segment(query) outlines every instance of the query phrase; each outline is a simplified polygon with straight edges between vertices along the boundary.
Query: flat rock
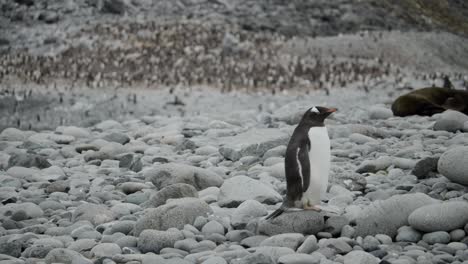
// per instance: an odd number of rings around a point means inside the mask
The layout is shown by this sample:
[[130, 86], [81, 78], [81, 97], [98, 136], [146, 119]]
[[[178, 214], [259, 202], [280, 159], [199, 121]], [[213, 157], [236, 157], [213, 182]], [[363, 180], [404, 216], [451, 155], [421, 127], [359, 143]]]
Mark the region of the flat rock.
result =
[[374, 202], [362, 210], [356, 220], [356, 231], [355, 235], [364, 237], [368, 235], [385, 234], [393, 238], [396, 236], [398, 228], [405, 225], [408, 225], [408, 216], [416, 209], [425, 205], [435, 203], [435, 200], [425, 194], [419, 193], [410, 194], [397, 195], [385, 200], [379, 200]]
[[296, 250], [299, 246], [304, 240], [304, 235], [303, 235], [299, 233], [286, 233], [282, 234], [278, 234], [266, 239], [260, 243], [260, 246], [268, 246], [283, 247], [287, 247]]
[[307, 210], [302, 211], [296, 211], [286, 212], [277, 217], [273, 219], [265, 220], [260, 220], [258, 224], [258, 233], [270, 236], [279, 234], [288, 233], [314, 234], [316, 234], [324, 229], [324, 214], [313, 211]]
[[[292, 254], [296, 253], [292, 249], [285, 247], [279, 247], [265, 246], [262, 246], [255, 248], [255, 254], [262, 255], [266, 256], [269, 260], [269, 262], [259, 262], [262, 263], [277, 263], [279, 258], [286, 255]], [[257, 263], [255, 262], [246, 262], [249, 263]]]
[[421, 207], [412, 212], [409, 216], [408, 221], [411, 226], [416, 229], [424, 232], [447, 231], [451, 231], [459, 228], [463, 228], [466, 223], [468, 223], [468, 202], [460, 201], [450, 201], [436, 204], [432, 204]]
[[221, 186], [223, 182], [223, 178], [214, 172], [207, 169], [192, 166], [184, 164], [172, 163], [165, 163], [167, 164], [162, 164], [145, 171], [144, 175], [147, 180], [150, 181], [159, 189], [163, 188], [172, 184], [179, 183], [184, 183], [189, 184], [193, 186], [198, 190], [202, 190], [209, 187], [213, 186], [217, 187]]
[[62, 128], [56, 130], [59, 130], [63, 135], [67, 135], [72, 136], [76, 138], [88, 138], [90, 135], [90, 133], [87, 129], [79, 127], [73, 126], [68, 126], [66, 127], [60, 127]]
[[441, 174], [446, 177], [453, 182], [468, 186], [468, 162], [466, 162], [466, 157], [468, 157], [468, 146], [464, 146], [462, 147], [457, 147], [450, 149], [442, 154], [438, 162], [438, 169]]
[[50, 162], [44, 157], [39, 155], [26, 153], [13, 153], [10, 157], [8, 161], [8, 168], [15, 167], [15, 166], [28, 168], [35, 167], [40, 169], [47, 168], [51, 166]]
[[377, 264], [381, 261], [379, 259], [368, 253], [363, 251], [352, 251], [350, 252], [344, 256], [344, 264], [357, 264], [355, 263], [364, 264]]
[[122, 253], [121, 249], [117, 244], [111, 243], [100, 243], [92, 248], [91, 252], [94, 256], [98, 258], [105, 257], [111, 257], [117, 254], [118, 254]]
[[281, 256], [278, 260], [278, 264], [318, 264], [320, 263], [320, 259], [315, 256], [309, 254], [299, 253], [293, 253], [295, 254], [290, 254]]
[[181, 229], [187, 224], [193, 224], [195, 220], [198, 216], [204, 216], [204, 217], [213, 212], [207, 203], [197, 198], [181, 198], [171, 200], [166, 204], [153, 209], [153, 208], [146, 210], [144, 216], [138, 220], [135, 226], [134, 234], [139, 235], [144, 229], [152, 229], [164, 231], [172, 227], [179, 229]]
[[54, 263], [73, 264], [92, 264], [93, 262], [85, 258], [80, 254], [74, 251], [67, 249], [54, 249], [49, 252], [45, 258], [45, 263], [50, 264]]
[[283, 200], [282, 199], [281, 195], [274, 190], [268, 186], [257, 180], [250, 178], [246, 176], [241, 175], [239, 176], [235, 176], [224, 181], [224, 182], [220, 188], [220, 192], [218, 198], [218, 204], [223, 207], [236, 207], [246, 200], [255, 200], [261, 203], [270, 204], [275, 204]]
[[261, 156], [268, 150], [278, 146], [287, 144], [289, 138], [289, 134], [277, 129], [263, 128], [265, 129], [252, 129], [243, 133], [234, 136], [221, 138], [221, 143], [222, 147], [220, 147], [219, 152], [228, 160], [236, 161], [245, 156]]
[[396, 157], [385, 156], [381, 156], [375, 160], [367, 160], [363, 161], [361, 165], [357, 168], [356, 172], [361, 173], [375, 173], [381, 170], [384, 170], [391, 166], [398, 168], [405, 169], [411, 169], [415, 167], [417, 161], [409, 159]]
[[151, 207], [155, 208], [161, 205], [165, 204], [168, 199], [174, 199], [188, 197], [193, 197], [198, 198], [198, 193], [196, 189], [191, 185], [183, 183], [176, 183], [165, 187], [159, 191], [153, 194], [148, 201], [143, 204], [143, 207], [149, 208]]
[[116, 215], [104, 205], [99, 205], [90, 203], [86, 203], [79, 206], [73, 211], [72, 216], [72, 221], [75, 222], [83, 220], [87, 220], [96, 225], [109, 222], [115, 219]]
[[24, 213], [25, 215], [24, 214], [25, 219], [32, 219], [41, 217], [44, 215], [44, 211], [37, 205], [33, 203], [29, 202], [24, 202], [26, 203], [13, 203], [0, 206], [0, 215], [6, 216], [6, 214], [10, 215], [14, 215], [19, 213], [20, 212]]
[[130, 137], [127, 135], [123, 133], [119, 132], [113, 132], [109, 134], [108, 134], [103, 137], [106, 141], [112, 142], [116, 142], [123, 145], [129, 142], [130, 142]]
[[152, 252], [158, 254], [164, 248], [173, 248], [176, 241], [182, 240], [184, 237], [180, 231], [172, 229], [165, 231], [154, 230], [146, 229], [148, 230], [143, 230], [139, 236], [138, 241], [138, 249], [143, 253]]

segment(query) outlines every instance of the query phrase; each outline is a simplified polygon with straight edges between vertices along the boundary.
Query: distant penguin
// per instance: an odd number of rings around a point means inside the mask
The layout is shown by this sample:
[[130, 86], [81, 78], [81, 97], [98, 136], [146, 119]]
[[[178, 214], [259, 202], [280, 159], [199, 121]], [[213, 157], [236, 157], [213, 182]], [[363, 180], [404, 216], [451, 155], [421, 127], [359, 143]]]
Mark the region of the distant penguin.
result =
[[308, 210], [315, 210], [320, 211], [319, 205], [321, 201], [321, 197], [326, 191], [328, 184], [331, 156], [330, 141], [327, 129], [324, 124], [324, 120], [331, 114], [338, 110], [335, 108], [328, 108], [317, 106], [306, 111], [298, 125], [295, 129], [287, 147], [285, 159], [285, 170], [287, 187], [287, 191], [285, 199], [281, 207], [265, 218], [267, 219], [274, 218], [280, 215], [289, 208], [300, 208]]

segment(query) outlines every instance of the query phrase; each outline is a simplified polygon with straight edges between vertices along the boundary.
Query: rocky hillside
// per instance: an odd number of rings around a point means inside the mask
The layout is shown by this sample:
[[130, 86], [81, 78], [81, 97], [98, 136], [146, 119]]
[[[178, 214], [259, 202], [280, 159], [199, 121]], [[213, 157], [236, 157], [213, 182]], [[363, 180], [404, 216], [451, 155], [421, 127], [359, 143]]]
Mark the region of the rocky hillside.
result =
[[[0, 2], [0, 79], [5, 83], [21, 81], [49, 85], [64, 80], [68, 86], [107, 87], [125, 87], [139, 85], [147, 87], [179, 85], [210, 85], [226, 90], [245, 88], [252, 90], [263, 88], [282, 90], [294, 87], [304, 87], [308, 89], [327, 89], [357, 82], [365, 83], [408, 68], [429, 72], [463, 72], [467, 67], [468, 50], [465, 44], [466, 23], [465, 18], [466, 4], [459, 1], [438, 1], [430, 6], [427, 1], [296, 1], [289, 3], [282, 1], [137, 1], [109, 0], [96, 1], [72, 0], [65, 1], [37, 0], [4, 1]], [[404, 33], [408, 31], [429, 31], [442, 30], [450, 33]], [[336, 34], [348, 34], [344, 39]], [[370, 29], [370, 34], [361, 32]]]

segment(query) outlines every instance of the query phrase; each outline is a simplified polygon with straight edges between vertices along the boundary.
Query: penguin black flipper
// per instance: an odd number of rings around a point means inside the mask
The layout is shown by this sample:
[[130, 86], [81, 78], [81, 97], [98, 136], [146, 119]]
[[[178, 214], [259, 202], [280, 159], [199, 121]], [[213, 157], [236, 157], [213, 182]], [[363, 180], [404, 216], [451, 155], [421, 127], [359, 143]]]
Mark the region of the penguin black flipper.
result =
[[309, 158], [310, 142], [308, 142], [307, 147], [308, 148], [301, 148], [298, 150], [297, 157], [297, 161], [299, 169], [299, 173], [302, 179], [302, 192], [306, 192], [309, 186], [310, 182], [310, 162]]

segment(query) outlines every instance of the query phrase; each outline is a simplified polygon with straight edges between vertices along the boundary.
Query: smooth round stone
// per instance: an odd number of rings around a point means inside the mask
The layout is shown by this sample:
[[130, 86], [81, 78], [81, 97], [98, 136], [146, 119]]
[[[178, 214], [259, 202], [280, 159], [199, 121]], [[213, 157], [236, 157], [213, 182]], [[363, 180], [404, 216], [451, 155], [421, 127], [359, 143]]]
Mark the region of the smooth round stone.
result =
[[402, 227], [398, 229], [398, 233], [395, 240], [398, 242], [411, 242], [415, 243], [419, 241], [420, 241], [422, 236], [420, 232], [416, 230], [411, 227], [407, 226], [402, 226]]
[[311, 235], [307, 237], [297, 250], [298, 253], [302, 253], [309, 254], [318, 249], [319, 247], [317, 242], [317, 238], [313, 235]]
[[187, 239], [180, 240], [175, 242], [174, 244], [174, 248], [179, 249], [184, 251], [189, 252], [193, 249], [197, 247], [198, 243], [195, 239], [189, 238], [185, 238]]
[[457, 251], [458, 250], [466, 250], [468, 249], [468, 245], [464, 243], [458, 242], [452, 242], [447, 245], [447, 246]]
[[366, 236], [363, 240], [362, 246], [364, 250], [370, 252], [368, 251], [373, 251], [378, 249], [380, 244], [379, 240], [372, 236]]
[[466, 232], [464, 230], [460, 229], [455, 229], [457, 230], [454, 230], [450, 232], [451, 240], [452, 241], [460, 241], [466, 236]]
[[435, 204], [432, 204], [421, 207], [412, 212], [408, 217], [408, 221], [411, 226], [416, 229], [424, 232], [449, 231], [463, 227], [468, 221], [468, 202], [458, 201], [452, 201]]
[[382, 244], [388, 244], [386, 245], [392, 244], [392, 238], [390, 236], [383, 234], [379, 234], [375, 235], [375, 238]]
[[[345, 240], [341, 239], [327, 239], [325, 243], [319, 247], [324, 248], [329, 248], [333, 249], [334, 253], [342, 255], [352, 251], [352, 248]], [[319, 241], [322, 242], [323, 240]]]
[[438, 169], [441, 174], [446, 177], [453, 182], [468, 186], [468, 176], [465, 171], [468, 171], [468, 162], [466, 162], [466, 158], [468, 155], [468, 149], [467, 145], [462, 147], [457, 147], [450, 149], [444, 153], [442, 155], [439, 160], [438, 165]]
[[434, 244], [438, 243], [442, 244], [446, 244], [450, 242], [450, 236], [447, 232], [443, 231], [435, 231], [437, 232], [428, 233], [424, 234], [422, 238], [423, 241], [431, 245]]
[[224, 226], [218, 222], [213, 220], [204, 225], [201, 231], [205, 234], [210, 234], [215, 233], [219, 234], [224, 235]]

